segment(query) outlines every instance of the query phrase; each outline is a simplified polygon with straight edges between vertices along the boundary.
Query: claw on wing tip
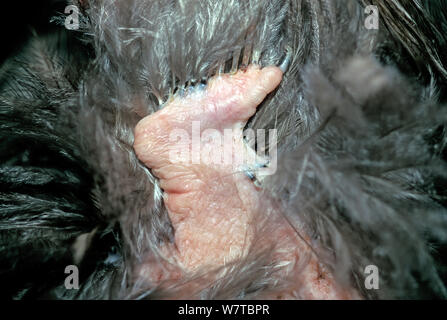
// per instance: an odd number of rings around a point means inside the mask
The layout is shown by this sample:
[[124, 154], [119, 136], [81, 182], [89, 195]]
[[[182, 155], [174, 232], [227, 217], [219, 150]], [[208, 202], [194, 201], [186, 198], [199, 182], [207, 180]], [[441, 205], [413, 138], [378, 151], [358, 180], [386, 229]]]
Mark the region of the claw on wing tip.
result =
[[292, 58], [292, 51], [290, 47], [288, 46], [287, 46], [285, 55], [284, 56], [280, 63], [279, 62], [278, 66], [284, 74], [287, 71], [290, 65]]

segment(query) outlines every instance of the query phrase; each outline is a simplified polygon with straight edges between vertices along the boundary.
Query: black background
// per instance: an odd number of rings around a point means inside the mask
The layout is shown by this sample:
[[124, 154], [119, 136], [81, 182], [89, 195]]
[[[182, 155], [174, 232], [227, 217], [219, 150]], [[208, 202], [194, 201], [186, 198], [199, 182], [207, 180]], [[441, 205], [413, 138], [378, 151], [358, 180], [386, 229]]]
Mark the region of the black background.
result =
[[65, 0], [30, 0], [26, 1], [12, 0], [4, 0], [0, 2], [0, 32], [1, 36], [0, 65], [9, 56], [14, 54], [19, 51], [25, 41], [35, 32], [38, 34], [43, 34], [62, 27], [50, 22], [51, 17], [63, 13], [64, 9], [67, 4]]

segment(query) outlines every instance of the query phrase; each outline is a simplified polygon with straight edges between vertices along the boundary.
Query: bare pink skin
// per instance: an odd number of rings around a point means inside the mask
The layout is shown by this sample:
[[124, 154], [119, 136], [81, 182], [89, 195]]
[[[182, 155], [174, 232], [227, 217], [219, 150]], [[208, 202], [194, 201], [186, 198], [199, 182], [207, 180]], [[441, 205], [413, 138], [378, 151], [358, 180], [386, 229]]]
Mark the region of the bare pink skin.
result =
[[[334, 282], [332, 275], [321, 266], [315, 256], [310, 254], [311, 258], [302, 272], [295, 272], [301, 257], [308, 256], [310, 251], [303, 238], [298, 236], [292, 227], [279, 215], [270, 214], [273, 210], [258, 207], [262, 193], [243, 172], [235, 171], [234, 166], [201, 162], [196, 164], [176, 162], [169, 156], [173, 148], [191, 152], [191, 144], [173, 143], [170, 134], [175, 130], [181, 129], [191, 133], [194, 121], [200, 121], [201, 134], [208, 129], [214, 129], [224, 135], [224, 129], [231, 129], [235, 132], [241, 132], [248, 119], [255, 113], [258, 106], [280, 83], [283, 75], [280, 69], [273, 66], [262, 68], [250, 65], [246, 70], [231, 75], [225, 74], [211, 78], [205, 91], [175, 98], [165, 105], [163, 109], [141, 120], [135, 128], [135, 137], [134, 148], [138, 157], [153, 173], [157, 177], [164, 192], [164, 202], [175, 231], [175, 245], [164, 247], [165, 255], [175, 260], [182, 271], [154, 274], [154, 268], [142, 269], [150, 281], [155, 282], [177, 280], [190, 273], [208, 268], [219, 268], [245, 256], [255, 237], [257, 222], [265, 218], [273, 225], [272, 232], [263, 241], [275, 241], [276, 246], [275, 259], [285, 263], [281, 274], [290, 281], [290, 286], [280, 292], [270, 293], [263, 298], [349, 299], [359, 297], [353, 290], [341, 287]], [[233, 142], [233, 162], [237, 162], [249, 152], [240, 138]], [[222, 153], [222, 145], [213, 141], [202, 144], [201, 156], [210, 152]]]

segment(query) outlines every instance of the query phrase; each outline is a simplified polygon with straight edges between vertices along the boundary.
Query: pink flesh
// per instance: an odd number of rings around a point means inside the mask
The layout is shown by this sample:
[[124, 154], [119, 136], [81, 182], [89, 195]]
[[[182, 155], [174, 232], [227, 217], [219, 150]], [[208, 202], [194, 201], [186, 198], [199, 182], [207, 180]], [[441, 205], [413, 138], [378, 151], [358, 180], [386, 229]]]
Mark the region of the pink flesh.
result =
[[[343, 288], [335, 283], [331, 274], [323, 269], [313, 254], [302, 272], [295, 272], [301, 257], [309, 256], [309, 249], [304, 240], [297, 236], [293, 228], [279, 215], [273, 215], [271, 210], [257, 206], [261, 199], [261, 192], [244, 173], [235, 170], [232, 165], [219, 165], [201, 162], [196, 164], [175, 162], [169, 156], [170, 150], [191, 152], [191, 143], [173, 143], [169, 136], [173, 130], [183, 129], [191, 135], [194, 121], [199, 121], [201, 133], [208, 129], [215, 129], [224, 136], [224, 129], [231, 129], [235, 132], [241, 132], [246, 122], [255, 112], [258, 105], [278, 86], [282, 79], [281, 69], [272, 66], [261, 69], [256, 66], [250, 66], [247, 70], [231, 75], [226, 74], [215, 77], [210, 80], [205, 91], [175, 98], [159, 111], [141, 120], [136, 127], [134, 148], [138, 157], [157, 177], [164, 192], [164, 202], [175, 231], [175, 245], [165, 245], [164, 254], [176, 260], [182, 271], [172, 272], [157, 272], [153, 265], [143, 268], [148, 281], [155, 282], [177, 280], [190, 272], [220, 267], [244, 257], [255, 236], [257, 221], [263, 218], [269, 219], [272, 232], [265, 241], [275, 241], [277, 250], [274, 255], [278, 261], [289, 262], [282, 270], [282, 275], [290, 280], [290, 286], [278, 292], [268, 294], [263, 298], [295, 298], [298, 294], [301, 298], [316, 299], [336, 299], [359, 298], [353, 289]], [[242, 139], [233, 141], [233, 162], [238, 162], [246, 152]], [[206, 152], [223, 153], [221, 142], [211, 141], [207, 143], [202, 143], [201, 156]]]

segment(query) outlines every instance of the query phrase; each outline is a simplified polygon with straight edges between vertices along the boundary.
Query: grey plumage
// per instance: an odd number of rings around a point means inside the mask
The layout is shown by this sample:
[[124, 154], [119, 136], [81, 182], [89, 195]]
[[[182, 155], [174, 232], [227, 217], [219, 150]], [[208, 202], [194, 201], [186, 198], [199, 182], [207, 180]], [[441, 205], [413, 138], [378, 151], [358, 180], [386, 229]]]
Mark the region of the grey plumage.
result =
[[[11, 284], [7, 292], [14, 297], [46, 295], [57, 298], [155, 298], [175, 293], [184, 283], [179, 283], [162, 292], [135, 279], [135, 269], [149, 253], [159, 260], [160, 243], [172, 240], [173, 234], [156, 179], [137, 159], [132, 148], [134, 128], [139, 119], [158, 110], [170, 94], [187, 83], [200, 81], [221, 70], [228, 71], [235, 60], [244, 63], [247, 57], [263, 65], [278, 64], [288, 45], [292, 53], [291, 64], [279, 88], [269, 96], [249, 123], [248, 128], [278, 129], [278, 172], [262, 182], [265, 192], [277, 198], [283, 206], [282, 214], [293, 224], [303, 222], [314, 243], [333, 253], [316, 252], [341, 281], [353, 284], [367, 298], [446, 296], [445, 287], [433, 256], [432, 242], [443, 243], [447, 240], [447, 219], [445, 207], [445, 113], [442, 103], [445, 96], [445, 6], [441, 0], [423, 4], [419, 1], [371, 1], [380, 8], [381, 22], [379, 30], [367, 30], [364, 25], [366, 1], [293, 0], [287, 1], [208, 1], [109, 0], [90, 2], [84, 10], [79, 32], [70, 31], [69, 37], [77, 36], [84, 40], [71, 51], [55, 46], [63, 42], [60, 38], [34, 39], [22, 55], [3, 66], [0, 101], [2, 162], [0, 183], [7, 188], [0, 194], [0, 253], [6, 260], [0, 276], [9, 278], [20, 268], [31, 273], [28, 279]], [[206, 274], [189, 279], [198, 283], [196, 298], [253, 298], [283, 285], [269, 259], [269, 250], [230, 265], [225, 277], [210, 285]], [[63, 286], [63, 266], [70, 263], [73, 244], [80, 235], [90, 232], [99, 228], [81, 266], [86, 276], [80, 291], [67, 291]], [[380, 267], [383, 285], [379, 291], [364, 290], [363, 270], [369, 263]], [[42, 274], [61, 269], [61, 275], [43, 285], [40, 276], [31, 271], [30, 263], [37, 263]], [[46, 147], [43, 160], [35, 160], [33, 144]], [[10, 251], [12, 238], [18, 253], [31, 246], [29, 256], [19, 257]], [[37, 192], [41, 185], [48, 192]], [[13, 142], [18, 146], [7, 152]]]

